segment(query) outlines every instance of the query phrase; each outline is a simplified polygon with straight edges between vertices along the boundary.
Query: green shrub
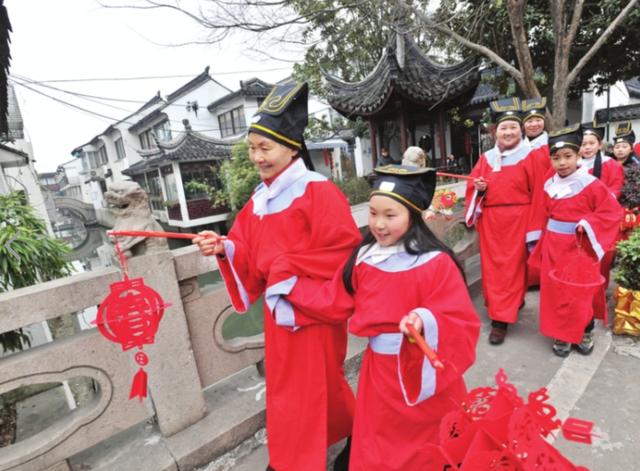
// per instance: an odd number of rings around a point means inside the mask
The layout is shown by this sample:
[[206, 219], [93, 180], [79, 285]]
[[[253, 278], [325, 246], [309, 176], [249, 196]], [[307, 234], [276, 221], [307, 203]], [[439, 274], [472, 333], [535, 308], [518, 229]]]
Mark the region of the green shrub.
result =
[[640, 228], [636, 228], [632, 233], [628, 240], [617, 243], [616, 265], [614, 271], [614, 279], [621, 287], [633, 290], [640, 290]]
[[371, 186], [365, 178], [355, 178], [335, 182], [348, 199], [350, 205], [354, 205], [368, 201], [369, 195], [371, 191]]
[[[6, 195], [0, 195], [0, 292], [24, 287], [68, 275], [71, 269], [64, 257], [70, 250], [67, 245], [49, 235], [46, 228], [45, 222], [37, 217], [32, 207], [28, 205], [22, 192], [16, 192]], [[23, 344], [30, 345], [29, 337], [21, 330], [0, 334], [0, 343], [5, 351], [16, 351], [22, 349]]]

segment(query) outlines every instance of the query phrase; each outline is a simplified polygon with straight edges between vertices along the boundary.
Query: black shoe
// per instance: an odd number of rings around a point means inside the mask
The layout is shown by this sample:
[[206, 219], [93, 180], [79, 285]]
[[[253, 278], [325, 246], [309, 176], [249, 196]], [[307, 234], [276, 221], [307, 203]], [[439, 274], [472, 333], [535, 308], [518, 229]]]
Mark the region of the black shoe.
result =
[[351, 437], [347, 437], [347, 442], [345, 446], [342, 451], [338, 454], [334, 462], [333, 471], [348, 471], [349, 467], [350, 454], [351, 442]]
[[575, 345], [576, 349], [579, 353], [583, 355], [587, 355], [591, 354], [594, 348], [594, 344], [593, 331], [584, 332], [582, 340], [580, 343]]
[[492, 345], [499, 345], [503, 343], [507, 334], [507, 330], [502, 328], [496, 327], [492, 327], [491, 331], [489, 335], [489, 343]]
[[571, 345], [570, 343], [555, 339], [553, 345], [553, 351], [556, 356], [563, 357], [563, 358], [569, 356], [571, 349]]
[[266, 471], [275, 471], [274, 467], [273, 469], [269, 464], [266, 469]]

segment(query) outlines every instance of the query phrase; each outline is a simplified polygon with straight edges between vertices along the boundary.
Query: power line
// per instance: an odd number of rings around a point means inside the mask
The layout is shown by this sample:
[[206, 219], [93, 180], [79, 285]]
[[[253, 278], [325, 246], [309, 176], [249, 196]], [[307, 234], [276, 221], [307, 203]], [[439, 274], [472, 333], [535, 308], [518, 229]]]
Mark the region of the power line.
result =
[[[12, 77], [12, 82], [40, 95], [82, 112], [90, 114], [102, 119], [108, 120], [110, 122], [116, 122], [131, 125], [137, 124], [128, 121], [124, 121], [110, 116], [105, 115], [71, 103], [38, 90], [31, 87], [25, 83], [17, 81]], [[207, 128], [203, 129], [193, 129], [193, 131], [198, 132], [221, 131], [221, 128]], [[173, 133], [180, 133], [184, 132], [184, 129], [180, 130], [176, 130], [171, 128], [169, 130]], [[181, 124], [180, 122], [168, 119], [169, 122]]]
[[[91, 78], [67, 79], [57, 79], [39, 80], [32, 82], [35, 84], [52, 83], [75, 82], [111, 81], [124, 81], [147, 80], [182, 78], [194, 77], [199, 74], [193, 74], [189, 75], [176, 75], [154, 76], [126, 77]], [[232, 75], [246, 73], [258, 74], [262, 72], [278, 71], [283, 70], [290, 70], [290, 67], [281, 67], [277, 68], [265, 69], [259, 71], [253, 70], [231, 71], [215, 73], [209, 73], [210, 76]]]

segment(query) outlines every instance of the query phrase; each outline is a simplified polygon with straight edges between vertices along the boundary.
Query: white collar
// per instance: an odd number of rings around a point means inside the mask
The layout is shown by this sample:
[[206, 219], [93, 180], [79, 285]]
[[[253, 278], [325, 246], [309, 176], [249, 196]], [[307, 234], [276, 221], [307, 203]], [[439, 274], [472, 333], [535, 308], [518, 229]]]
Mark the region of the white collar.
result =
[[533, 148], [537, 148], [542, 146], [548, 144], [548, 134], [545, 130], [541, 134], [531, 140], [529, 137], [525, 137], [526, 142], [528, 142]]
[[490, 162], [491, 168], [492, 166], [494, 172], [498, 172], [501, 171], [502, 163], [502, 159], [506, 158], [513, 154], [522, 150], [526, 146], [531, 146], [528, 142], [522, 139], [516, 147], [501, 152], [497, 144], [497, 142], [493, 149], [493, 156], [494, 154], [493, 162]]
[[568, 176], [563, 178], [556, 173], [551, 178], [551, 182], [545, 189], [548, 194], [553, 198], [560, 198], [567, 195], [572, 194], [571, 185], [575, 182], [580, 181], [582, 177], [577, 169], [575, 172]]
[[403, 242], [399, 242], [391, 246], [382, 247], [377, 242], [364, 246], [359, 251], [356, 260], [356, 266], [365, 261], [370, 261], [372, 265], [376, 265], [395, 255], [406, 252], [406, 250]]
[[253, 202], [253, 210], [254, 214], [262, 215], [266, 214], [267, 206], [268, 202], [275, 198], [306, 173], [307, 169], [302, 158], [298, 158], [286, 169], [269, 185], [263, 182], [257, 188], [252, 198]]

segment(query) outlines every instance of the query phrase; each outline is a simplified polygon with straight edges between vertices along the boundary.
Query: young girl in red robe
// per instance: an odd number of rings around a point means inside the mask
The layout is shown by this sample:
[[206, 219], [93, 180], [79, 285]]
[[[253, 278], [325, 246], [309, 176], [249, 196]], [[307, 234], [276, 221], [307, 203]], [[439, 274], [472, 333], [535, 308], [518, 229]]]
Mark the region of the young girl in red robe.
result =
[[[618, 200], [621, 194], [621, 189], [624, 182], [624, 168], [615, 159], [601, 154], [601, 149], [605, 131], [604, 127], [597, 126], [593, 123], [583, 123], [582, 128], [582, 138], [578, 171], [590, 174], [602, 181]], [[594, 311], [597, 317], [606, 319], [607, 304], [606, 299], [606, 289], [609, 283], [611, 267], [615, 254], [615, 244], [612, 249], [607, 251], [601, 262], [601, 272], [605, 278], [603, 288], [594, 298]]]
[[[573, 343], [581, 354], [590, 354], [594, 347], [593, 334], [594, 322], [593, 297], [575, 297], [560, 288], [550, 276], [552, 270], [560, 268], [558, 264], [567, 262], [571, 254], [578, 254], [578, 242], [589, 246], [595, 260], [601, 261], [607, 250], [611, 249], [615, 241], [622, 210], [613, 193], [599, 180], [589, 173], [578, 171], [578, 154], [582, 140], [580, 125], [550, 133], [549, 141], [552, 166], [556, 173], [544, 183], [544, 218], [546, 222], [542, 236], [532, 255], [532, 262], [539, 263], [541, 274], [540, 297], [540, 329], [542, 334], [554, 339], [553, 350], [557, 356], [568, 357]], [[606, 318], [606, 313], [596, 313], [596, 316]]]
[[[377, 176], [369, 202], [369, 231], [344, 268], [330, 283], [316, 283], [316, 290], [302, 290], [296, 287], [284, 298], [296, 308], [295, 323], [325, 321], [342, 322], [352, 315], [349, 325], [350, 333], [370, 339], [362, 363], [357, 392], [350, 465], [350, 471], [423, 471], [432, 469], [424, 445], [439, 443], [438, 433], [441, 417], [458, 406], [466, 391], [462, 375], [474, 362], [480, 323], [469, 296], [463, 275], [450, 250], [430, 232], [420, 214], [430, 205], [435, 186], [435, 172], [431, 169], [390, 165], [376, 169]], [[436, 371], [416, 345], [400, 332], [399, 325], [405, 330], [407, 322], [414, 325], [445, 364], [444, 371]]]
[[[346, 354], [347, 336], [346, 321], [331, 324], [319, 320], [303, 323], [296, 322], [297, 308], [279, 297], [295, 288], [306, 297], [309, 282], [331, 279], [361, 239], [346, 199], [337, 187], [320, 174], [308, 170], [303, 159], [307, 158], [302, 136], [308, 119], [306, 84], [287, 84], [275, 88], [265, 100], [250, 124], [248, 139], [251, 159], [263, 180], [236, 218], [227, 238], [223, 240], [213, 232], [205, 231], [195, 240], [204, 255], [217, 255], [219, 268], [235, 310], [243, 314], [261, 295], [265, 294], [265, 313], [264, 320], [266, 387], [266, 425], [270, 466], [266, 469], [278, 471], [322, 471], [326, 469], [327, 447], [351, 434], [354, 404], [354, 396], [344, 376], [343, 365]], [[335, 470], [347, 470], [348, 447], [335, 463]]]

